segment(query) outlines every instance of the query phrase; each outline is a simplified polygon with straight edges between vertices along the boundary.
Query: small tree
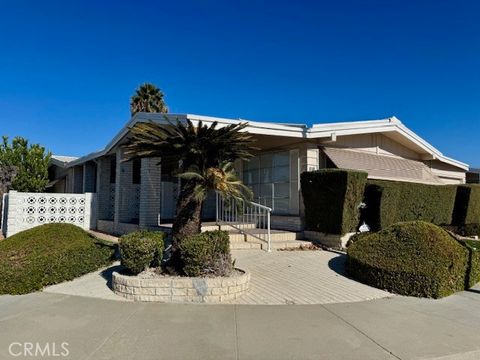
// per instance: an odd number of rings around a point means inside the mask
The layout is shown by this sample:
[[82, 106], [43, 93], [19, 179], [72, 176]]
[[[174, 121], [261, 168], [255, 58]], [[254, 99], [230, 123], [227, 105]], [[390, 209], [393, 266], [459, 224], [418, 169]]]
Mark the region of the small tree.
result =
[[2, 174], [0, 177], [1, 182], [0, 187], [6, 192], [11, 189], [24, 192], [40, 192], [44, 191], [48, 183], [48, 170], [51, 154], [45, 151], [45, 148], [37, 144], [29, 144], [28, 140], [21, 137], [15, 137], [9, 144], [8, 137], [4, 136], [0, 148], [0, 171]]
[[168, 108], [164, 100], [164, 94], [159, 88], [154, 85], [150, 83], [145, 83], [135, 90], [135, 94], [131, 97], [130, 108], [131, 114], [132, 116], [138, 112], [147, 112], [164, 113], [168, 113]]
[[[3, 195], [8, 192], [11, 186], [12, 182], [14, 178], [17, 173], [17, 168], [13, 166], [0, 165], [0, 223], [3, 228], [3, 222], [4, 220], [2, 216], [3, 204]], [[1, 238], [1, 233], [0, 236]]]
[[181, 188], [177, 204], [177, 209], [172, 228], [173, 252], [175, 254], [181, 241], [186, 237], [200, 232], [201, 226], [201, 212], [203, 203], [209, 191], [217, 191], [228, 197], [248, 199], [250, 192], [236, 176], [231, 164], [236, 160], [245, 160], [252, 157], [254, 139], [245, 130], [247, 123], [233, 124], [217, 128], [218, 123], [214, 122], [209, 126], [199, 121], [197, 126], [188, 119], [185, 125], [179, 121], [176, 123], [160, 124], [152, 122], [136, 124], [132, 129], [132, 137], [126, 147], [126, 160], [144, 157], [161, 157], [163, 162], [181, 163], [179, 170], [181, 180]]

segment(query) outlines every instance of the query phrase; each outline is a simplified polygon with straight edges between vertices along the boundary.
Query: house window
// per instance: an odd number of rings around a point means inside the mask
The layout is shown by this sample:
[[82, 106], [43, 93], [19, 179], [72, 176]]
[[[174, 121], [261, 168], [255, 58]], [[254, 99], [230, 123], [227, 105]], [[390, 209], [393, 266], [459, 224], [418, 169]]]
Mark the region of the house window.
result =
[[110, 182], [111, 184], [115, 184], [116, 180], [116, 157], [111, 157], [110, 160]]
[[290, 164], [289, 151], [284, 152], [270, 153], [260, 155], [244, 163], [243, 172], [243, 182], [253, 190], [255, 201], [261, 204], [273, 208], [273, 212], [279, 214], [285, 214], [289, 212], [290, 189]]
[[141, 159], [134, 159], [132, 163], [132, 184], [140, 184], [141, 182]]

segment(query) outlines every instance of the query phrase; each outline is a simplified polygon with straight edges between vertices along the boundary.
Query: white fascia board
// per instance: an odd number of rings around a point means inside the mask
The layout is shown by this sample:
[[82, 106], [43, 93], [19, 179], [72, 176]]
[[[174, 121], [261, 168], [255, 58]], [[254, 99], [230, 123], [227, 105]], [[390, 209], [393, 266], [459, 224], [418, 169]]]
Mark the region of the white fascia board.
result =
[[465, 163], [453, 159], [445, 156], [437, 149], [429, 143], [412, 131], [402, 124], [397, 125], [398, 131], [400, 133], [406, 137], [411, 141], [422, 148], [436, 159], [440, 161], [456, 167], [458, 167], [464, 170], [469, 170], [469, 165]]
[[338, 136], [356, 135], [358, 134], [373, 133], [395, 131], [395, 126], [401, 122], [395, 117], [378, 120], [358, 121], [334, 123], [319, 124], [315, 124], [308, 130], [307, 137], [310, 138], [329, 138], [334, 134]]
[[305, 125], [300, 125], [296, 126], [273, 123], [252, 121], [244, 119], [230, 119], [191, 114], [170, 114], [148, 113], [139, 113], [134, 116], [133, 120], [128, 127], [133, 126], [136, 122], [147, 121], [151, 120], [160, 123], [165, 123], [179, 121], [184, 121], [189, 120], [196, 125], [200, 120], [204, 123], [210, 123], [217, 122], [220, 127], [234, 124], [247, 123], [248, 125], [243, 131], [253, 134], [305, 138], [307, 129]]
[[320, 130], [337, 129], [363, 128], [374, 127], [388, 125], [401, 124], [401, 121], [394, 116], [393, 117], [375, 120], [371, 120], [351, 121], [343, 122], [325, 123], [315, 124], [309, 129], [312, 131]]
[[395, 131], [395, 128], [392, 126], [373, 126], [375, 127], [361, 128], [363, 127], [341, 128], [334, 128], [334, 127], [323, 129], [310, 129], [307, 133], [307, 138], [311, 139], [322, 138], [330, 138], [334, 135], [339, 136], [343, 136], [363, 134], [378, 133], [382, 133]]
[[271, 135], [276, 135], [292, 137], [306, 137], [307, 126], [301, 124], [297, 125], [286, 124], [266, 122], [251, 121], [246, 119], [237, 119], [239, 120], [212, 117], [190, 114], [186, 114], [187, 118], [192, 121], [213, 122], [217, 122], [221, 125], [228, 125], [242, 123], [247, 123], [248, 125], [245, 130], [252, 134]]

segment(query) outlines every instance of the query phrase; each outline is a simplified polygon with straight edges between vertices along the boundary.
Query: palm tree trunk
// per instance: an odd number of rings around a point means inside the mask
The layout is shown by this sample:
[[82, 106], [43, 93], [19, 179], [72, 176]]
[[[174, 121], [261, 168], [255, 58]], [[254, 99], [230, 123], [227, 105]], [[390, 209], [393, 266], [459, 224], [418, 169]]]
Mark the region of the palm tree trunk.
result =
[[203, 203], [204, 202], [195, 197], [194, 192], [195, 182], [190, 180], [191, 181], [183, 181], [177, 203], [177, 214], [173, 220], [172, 231], [172, 250], [171, 265], [177, 269], [180, 267], [178, 247], [182, 240], [187, 236], [201, 233], [201, 216]]

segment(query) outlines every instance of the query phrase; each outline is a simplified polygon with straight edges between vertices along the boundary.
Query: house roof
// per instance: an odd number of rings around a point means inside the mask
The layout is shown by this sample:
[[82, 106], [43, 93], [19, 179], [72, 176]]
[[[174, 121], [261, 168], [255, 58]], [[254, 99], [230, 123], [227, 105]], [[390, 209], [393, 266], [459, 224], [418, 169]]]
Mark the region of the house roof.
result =
[[468, 165], [464, 163], [445, 156], [437, 149], [405, 126], [395, 116], [378, 120], [356, 121], [329, 123], [315, 124], [310, 128], [303, 124], [293, 124], [274, 122], [263, 122], [240, 119], [232, 119], [190, 114], [137, 113], [130, 120], [102, 150], [98, 151], [68, 162], [68, 166], [75, 166], [104, 155], [111, 151], [128, 133], [131, 128], [138, 122], [154, 121], [160, 123], [168, 123], [168, 121], [180, 121], [185, 122], [189, 120], [196, 124], [201, 121], [207, 123], [218, 122], [219, 126], [225, 126], [236, 123], [247, 122], [248, 126], [243, 130], [254, 134], [309, 139], [327, 138], [333, 140], [338, 136], [375, 133], [385, 133], [406, 146], [415, 150], [424, 156], [424, 160], [437, 160], [468, 171]]
[[63, 167], [67, 167], [69, 163], [74, 161], [78, 159], [78, 157], [67, 156], [57, 155], [52, 155], [50, 160], [52, 164], [58, 166]]
[[401, 180], [407, 182], [411, 182], [431, 184], [443, 184], [440, 180], [423, 162], [391, 156], [374, 154], [342, 148], [327, 147], [323, 147], [324, 152], [337, 167], [341, 168], [366, 171], [369, 178], [385, 180]]

